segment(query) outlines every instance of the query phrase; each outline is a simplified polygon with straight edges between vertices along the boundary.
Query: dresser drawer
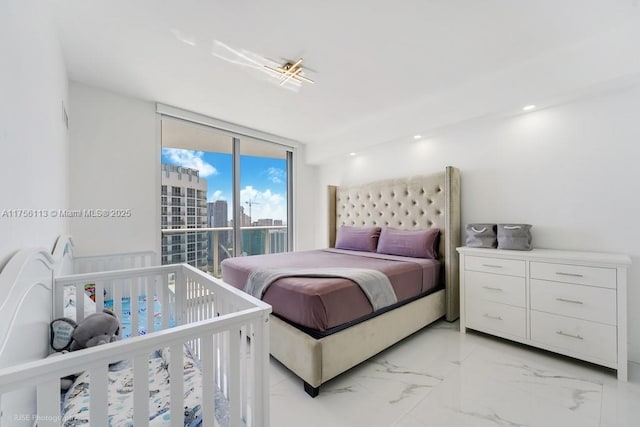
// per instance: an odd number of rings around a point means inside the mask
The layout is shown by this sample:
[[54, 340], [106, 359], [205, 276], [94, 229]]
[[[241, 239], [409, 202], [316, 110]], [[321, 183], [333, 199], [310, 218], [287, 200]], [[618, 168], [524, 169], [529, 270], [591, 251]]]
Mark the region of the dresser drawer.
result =
[[615, 326], [607, 325], [540, 312], [531, 311], [531, 338], [532, 342], [554, 347], [559, 352], [568, 351], [606, 361], [610, 363], [615, 363], [617, 359], [617, 340], [616, 335], [617, 331]]
[[609, 288], [616, 289], [616, 269], [611, 268], [583, 266], [567, 264], [563, 264], [540, 262], [531, 262], [530, 267], [530, 275], [532, 279], [536, 279], [549, 280], [559, 282], [570, 283]]
[[507, 304], [522, 307], [526, 307], [525, 290], [526, 281], [524, 277], [507, 276], [481, 272], [471, 271], [465, 271], [465, 285], [466, 297], [472, 305], [479, 300], [484, 300]]
[[498, 258], [471, 256], [465, 256], [465, 264], [464, 268], [467, 270], [494, 273], [521, 277], [525, 277], [525, 260], [520, 260], [502, 259]]
[[531, 295], [531, 308], [535, 310], [597, 322], [604, 323], [615, 326], [617, 321], [616, 300], [616, 290], [610, 289], [546, 281], [532, 279], [530, 283]]
[[473, 303], [468, 303], [466, 309], [466, 322], [468, 327], [479, 330], [491, 333], [501, 333], [524, 339], [526, 336], [526, 318], [525, 309], [518, 307], [486, 301], [473, 301]]

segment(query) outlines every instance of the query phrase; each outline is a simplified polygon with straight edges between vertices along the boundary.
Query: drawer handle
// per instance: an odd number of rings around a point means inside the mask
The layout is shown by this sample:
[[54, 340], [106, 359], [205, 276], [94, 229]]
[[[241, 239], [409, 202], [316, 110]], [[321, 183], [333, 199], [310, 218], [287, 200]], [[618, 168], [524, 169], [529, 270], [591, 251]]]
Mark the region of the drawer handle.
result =
[[501, 316], [494, 316], [486, 313], [485, 312], [484, 317], [495, 320], [503, 320]]
[[563, 298], [559, 297], [561, 298], [556, 298], [557, 301], [565, 302], [569, 303], [578, 304], [583, 304], [583, 302], [575, 300], [572, 300]]
[[486, 264], [482, 264], [482, 266], [486, 267], [497, 268], [503, 268], [503, 266], [499, 265]]
[[575, 335], [563, 332], [564, 331], [556, 331], [556, 334], [563, 336], [577, 339], [581, 340], [585, 340], [584, 339], [583, 337], [579, 335]]
[[568, 273], [560, 272], [556, 272], [557, 275], [567, 276], [574, 277], [585, 277], [581, 274]]
[[504, 289], [495, 287], [487, 286], [483, 286], [484, 289], [495, 291], [504, 291], [502, 290]]

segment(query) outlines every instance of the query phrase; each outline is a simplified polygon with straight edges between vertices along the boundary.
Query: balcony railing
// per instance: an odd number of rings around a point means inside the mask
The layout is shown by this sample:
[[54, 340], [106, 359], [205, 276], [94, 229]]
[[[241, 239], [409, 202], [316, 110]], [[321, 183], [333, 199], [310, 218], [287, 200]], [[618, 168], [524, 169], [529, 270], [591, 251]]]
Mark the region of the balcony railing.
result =
[[[185, 222], [184, 220], [178, 217], [172, 217], [175, 219], [161, 219], [161, 225], [164, 226], [184, 226]], [[171, 218], [171, 216], [168, 217]]]
[[174, 201], [169, 200], [161, 202], [161, 205], [166, 206], [185, 206], [185, 203], [181, 201]]
[[[288, 250], [286, 226], [256, 226], [252, 227], [241, 227], [242, 245], [242, 253], [235, 253], [232, 241], [233, 227], [200, 228], [192, 229], [183, 228], [179, 229], [161, 229], [163, 244], [166, 239], [171, 238], [171, 242], [179, 237], [190, 244], [196, 243], [195, 248], [183, 244], [184, 253], [182, 255], [185, 260], [180, 262], [188, 262], [196, 267], [217, 277], [221, 277], [220, 262], [224, 259], [235, 256], [265, 254], [283, 252]], [[172, 254], [167, 257], [167, 263], [174, 262], [179, 255], [171, 250]], [[162, 255], [167, 255], [171, 248], [169, 246]]]

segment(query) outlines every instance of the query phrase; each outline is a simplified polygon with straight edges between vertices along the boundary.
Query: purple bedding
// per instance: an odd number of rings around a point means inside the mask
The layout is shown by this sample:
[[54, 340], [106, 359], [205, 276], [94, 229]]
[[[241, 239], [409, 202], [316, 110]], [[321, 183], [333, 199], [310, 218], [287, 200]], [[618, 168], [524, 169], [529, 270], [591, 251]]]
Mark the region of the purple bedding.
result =
[[[222, 273], [224, 281], [242, 290], [252, 269], [268, 268], [343, 267], [375, 269], [384, 273], [388, 276], [399, 302], [411, 299], [439, 288], [440, 265], [439, 260], [405, 257], [368, 252], [334, 249], [317, 250], [242, 257], [226, 259], [222, 263]], [[373, 310], [371, 304], [359, 286], [348, 279], [335, 278], [287, 277], [274, 281], [264, 294], [263, 300], [273, 306], [273, 313], [290, 322], [313, 330], [324, 331], [372, 314]]]

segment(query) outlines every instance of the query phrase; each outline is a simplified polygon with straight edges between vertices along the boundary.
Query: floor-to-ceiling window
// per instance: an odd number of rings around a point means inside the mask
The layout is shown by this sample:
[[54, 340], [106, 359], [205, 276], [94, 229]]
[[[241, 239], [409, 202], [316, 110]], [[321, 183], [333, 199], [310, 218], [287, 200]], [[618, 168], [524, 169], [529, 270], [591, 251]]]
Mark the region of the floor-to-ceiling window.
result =
[[278, 146], [272, 145], [264, 146], [257, 142], [240, 139], [240, 167], [240, 200], [241, 222], [240, 230], [242, 255], [250, 255], [283, 252], [288, 250], [287, 192], [287, 152]]
[[161, 242], [162, 264], [186, 262], [216, 276], [220, 276], [220, 262], [228, 257], [289, 251], [292, 226], [291, 217], [291, 187], [292, 151], [289, 147], [170, 117], [161, 117]]

